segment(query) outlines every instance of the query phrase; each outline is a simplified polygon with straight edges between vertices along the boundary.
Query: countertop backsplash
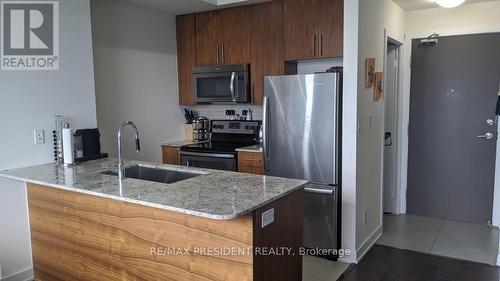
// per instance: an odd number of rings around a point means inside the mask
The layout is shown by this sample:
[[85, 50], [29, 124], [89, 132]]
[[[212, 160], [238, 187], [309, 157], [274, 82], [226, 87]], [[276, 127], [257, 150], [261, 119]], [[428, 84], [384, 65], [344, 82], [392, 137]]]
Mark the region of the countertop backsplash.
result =
[[253, 112], [253, 120], [262, 120], [263, 110], [261, 106], [243, 105], [194, 105], [196, 106], [183, 107], [182, 110], [186, 108], [195, 112], [196, 116], [201, 116], [209, 118], [211, 120], [225, 120], [226, 118], [225, 114], [226, 110], [235, 110], [237, 114], [241, 114], [243, 110], [247, 110], [251, 108]]

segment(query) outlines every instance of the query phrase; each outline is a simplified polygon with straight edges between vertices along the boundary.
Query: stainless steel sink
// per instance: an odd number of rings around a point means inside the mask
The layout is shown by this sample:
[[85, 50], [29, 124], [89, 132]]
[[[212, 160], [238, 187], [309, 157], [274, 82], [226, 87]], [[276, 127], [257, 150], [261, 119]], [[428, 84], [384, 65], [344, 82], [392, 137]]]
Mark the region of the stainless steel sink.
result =
[[[125, 168], [125, 178], [132, 178], [142, 180], [169, 184], [184, 180], [195, 177], [201, 174], [170, 170], [153, 168], [138, 165]], [[108, 175], [118, 176], [118, 171], [109, 170], [101, 173]]]

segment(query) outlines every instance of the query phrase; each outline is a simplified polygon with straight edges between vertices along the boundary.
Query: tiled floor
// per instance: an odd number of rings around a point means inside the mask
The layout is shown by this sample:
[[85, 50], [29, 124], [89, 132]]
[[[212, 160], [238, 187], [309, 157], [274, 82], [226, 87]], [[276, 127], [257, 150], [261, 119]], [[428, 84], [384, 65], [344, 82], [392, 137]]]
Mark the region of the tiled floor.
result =
[[320, 258], [308, 256], [303, 256], [303, 281], [335, 281], [349, 268], [349, 264], [339, 262], [335, 262]]
[[450, 221], [436, 218], [432, 218], [413, 215], [384, 215], [384, 233], [377, 243], [381, 245], [427, 253], [495, 265], [498, 253], [499, 245], [499, 233], [498, 229], [482, 225]]

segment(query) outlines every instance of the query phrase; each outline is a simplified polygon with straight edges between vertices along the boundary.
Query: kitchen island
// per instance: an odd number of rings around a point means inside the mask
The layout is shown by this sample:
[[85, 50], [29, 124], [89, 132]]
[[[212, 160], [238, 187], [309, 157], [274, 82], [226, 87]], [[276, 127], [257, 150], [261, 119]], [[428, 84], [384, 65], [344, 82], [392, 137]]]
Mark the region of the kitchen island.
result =
[[302, 280], [302, 259], [297, 252], [302, 245], [303, 227], [303, 189], [305, 181], [247, 174], [129, 161], [124, 162], [128, 166], [137, 166], [193, 173], [197, 176], [169, 184], [126, 178], [120, 182], [118, 177], [104, 173], [112, 168], [115, 159], [93, 161], [70, 167], [48, 164], [0, 172], [0, 177], [26, 182], [34, 266], [36, 278], [40, 280], [236, 280]]

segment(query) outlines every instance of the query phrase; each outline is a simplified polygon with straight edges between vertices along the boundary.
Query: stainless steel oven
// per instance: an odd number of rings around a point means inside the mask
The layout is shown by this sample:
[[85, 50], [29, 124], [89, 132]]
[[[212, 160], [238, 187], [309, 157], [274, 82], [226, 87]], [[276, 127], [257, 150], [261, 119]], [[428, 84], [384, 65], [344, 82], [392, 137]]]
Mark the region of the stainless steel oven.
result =
[[209, 153], [191, 152], [187, 152], [183, 151], [181, 154], [181, 161], [183, 166], [203, 168], [221, 170], [232, 171], [236, 171], [236, 160], [234, 154], [227, 154]]
[[195, 101], [198, 103], [251, 103], [250, 96], [249, 67], [245, 64], [240, 65], [210, 66], [193, 67], [193, 77]]

